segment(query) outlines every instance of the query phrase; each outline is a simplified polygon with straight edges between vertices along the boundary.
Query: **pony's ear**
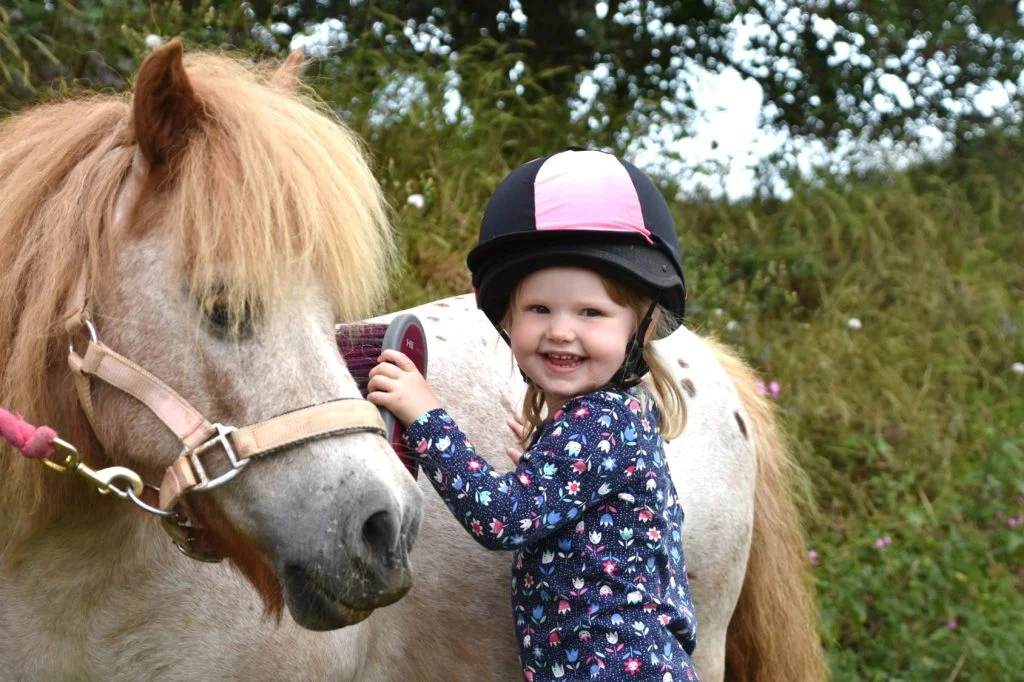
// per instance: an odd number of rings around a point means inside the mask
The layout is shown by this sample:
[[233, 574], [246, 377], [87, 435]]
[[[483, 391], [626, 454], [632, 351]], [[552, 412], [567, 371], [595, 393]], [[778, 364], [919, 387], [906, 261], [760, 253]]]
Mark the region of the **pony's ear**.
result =
[[288, 92], [294, 92], [298, 87], [301, 77], [301, 70], [304, 60], [304, 53], [301, 48], [292, 51], [283, 63], [270, 78], [270, 85], [278, 89]]
[[136, 142], [150, 170], [169, 162], [184, 146], [188, 135], [197, 124], [201, 108], [183, 66], [183, 49], [180, 41], [176, 38], [156, 50], [145, 59], [137, 75], [133, 100], [133, 124]]

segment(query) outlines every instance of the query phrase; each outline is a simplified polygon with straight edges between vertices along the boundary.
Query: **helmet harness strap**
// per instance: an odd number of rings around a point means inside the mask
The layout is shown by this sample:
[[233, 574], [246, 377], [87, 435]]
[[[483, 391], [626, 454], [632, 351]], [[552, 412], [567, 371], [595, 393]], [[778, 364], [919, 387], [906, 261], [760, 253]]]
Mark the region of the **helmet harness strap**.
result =
[[643, 355], [646, 336], [659, 300], [655, 298], [651, 303], [646, 313], [640, 323], [636, 333], [627, 346], [623, 364], [610, 381], [609, 384], [628, 388], [636, 385], [641, 381], [643, 376], [648, 373], [649, 369]]

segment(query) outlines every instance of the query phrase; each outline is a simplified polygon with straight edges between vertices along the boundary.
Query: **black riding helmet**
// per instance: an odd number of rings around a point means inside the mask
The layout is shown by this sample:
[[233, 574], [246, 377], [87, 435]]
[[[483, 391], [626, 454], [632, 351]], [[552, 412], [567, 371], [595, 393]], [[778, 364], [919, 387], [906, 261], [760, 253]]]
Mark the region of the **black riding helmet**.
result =
[[571, 149], [526, 163], [512, 171], [498, 186], [485, 208], [478, 245], [467, 255], [478, 306], [507, 340], [501, 325], [517, 283], [532, 272], [550, 266], [575, 266], [590, 269], [652, 297], [652, 304], [628, 350], [624, 364], [613, 383], [636, 383], [648, 370], [642, 359], [643, 340], [656, 304], [662, 306], [671, 318], [670, 328], [677, 327], [685, 313], [685, 285], [674, 221], [663, 197], [651, 179], [630, 162], [601, 151]]

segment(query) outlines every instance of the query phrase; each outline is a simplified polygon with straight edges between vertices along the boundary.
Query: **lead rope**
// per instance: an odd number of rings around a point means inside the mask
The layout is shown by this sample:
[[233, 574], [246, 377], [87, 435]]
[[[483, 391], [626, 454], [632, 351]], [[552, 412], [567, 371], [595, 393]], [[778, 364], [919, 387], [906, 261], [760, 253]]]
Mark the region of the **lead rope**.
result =
[[48, 426], [37, 427], [27, 422], [20, 416], [0, 407], [0, 436], [9, 443], [25, 457], [29, 459], [49, 459], [54, 451], [54, 441], [57, 437], [57, 433]]

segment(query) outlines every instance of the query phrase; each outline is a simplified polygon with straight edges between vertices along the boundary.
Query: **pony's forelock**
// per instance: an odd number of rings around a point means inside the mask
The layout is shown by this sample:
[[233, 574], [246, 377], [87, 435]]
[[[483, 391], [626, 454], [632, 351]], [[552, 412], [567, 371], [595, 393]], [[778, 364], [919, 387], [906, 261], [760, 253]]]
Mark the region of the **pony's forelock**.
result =
[[[267, 87], [263, 70], [220, 55], [187, 54], [184, 65], [203, 111], [173, 166], [150, 174], [134, 211], [135, 230], [166, 229], [174, 236], [175, 254], [194, 296], [202, 302], [214, 298], [238, 319], [238, 313], [262, 310], [288, 297], [303, 283], [317, 280], [333, 299], [339, 320], [366, 316], [385, 292], [394, 246], [385, 203], [358, 140], [314, 99], [278, 86]], [[94, 279], [109, 266], [114, 236], [108, 224], [119, 189], [136, 158], [129, 95], [84, 98], [40, 107], [13, 116], [0, 124], [0, 375], [0, 404], [33, 420], [53, 424], [63, 436], [84, 445], [92, 439], [68, 383], [60, 379], [66, 344], [61, 325], [65, 304], [85, 264], [90, 262]], [[42, 495], [42, 466], [26, 466], [6, 451], [0, 455], [0, 490], [9, 505], [38, 501]]]

